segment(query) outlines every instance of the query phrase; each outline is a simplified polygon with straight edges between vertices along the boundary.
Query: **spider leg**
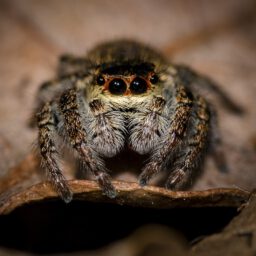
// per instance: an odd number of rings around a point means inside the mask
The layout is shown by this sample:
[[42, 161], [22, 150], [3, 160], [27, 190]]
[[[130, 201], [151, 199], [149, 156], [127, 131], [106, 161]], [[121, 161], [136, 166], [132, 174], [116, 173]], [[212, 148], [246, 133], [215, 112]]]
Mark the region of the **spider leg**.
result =
[[[237, 114], [243, 114], [244, 110], [239, 106], [223, 91], [221, 89], [217, 84], [210, 79], [204, 76], [200, 76], [186, 66], [176, 66], [179, 74], [185, 82], [187, 86], [193, 90], [198, 90], [199, 92], [203, 92], [206, 90], [213, 93], [218, 96], [223, 105], [229, 110]], [[213, 106], [209, 105], [209, 109], [211, 118], [210, 123], [211, 128], [210, 130], [211, 134], [210, 139], [210, 153], [213, 158], [216, 165], [219, 171], [224, 172], [228, 172], [228, 167], [226, 162], [225, 155], [222, 149], [222, 141], [219, 129], [217, 124], [218, 120], [216, 111]]]
[[91, 64], [90, 61], [83, 57], [78, 57], [71, 55], [62, 55], [59, 60], [58, 73], [58, 74], [60, 77], [65, 76], [71, 74], [75, 74], [79, 75], [80, 74], [84, 74], [89, 68]]
[[47, 172], [49, 178], [55, 189], [62, 198], [66, 203], [70, 202], [72, 199], [72, 193], [69, 188], [65, 179], [59, 167], [58, 162], [58, 153], [56, 147], [54, 136], [58, 134], [56, 130], [57, 125], [56, 121], [54, 117], [54, 112], [53, 107], [48, 101], [37, 115], [37, 122], [39, 130], [38, 140], [40, 148], [40, 152], [42, 157], [42, 164], [45, 168]]
[[167, 128], [167, 133], [163, 135], [163, 139], [159, 143], [156, 149], [153, 153], [150, 160], [144, 168], [139, 178], [140, 185], [145, 186], [151, 178], [160, 171], [162, 170], [172, 155], [181, 143], [185, 133], [188, 122], [190, 117], [193, 104], [193, 97], [189, 91], [178, 81], [174, 86], [175, 94], [167, 102], [166, 106], [175, 105], [173, 113], [170, 118], [171, 122], [168, 130]]
[[185, 142], [185, 147], [181, 149], [176, 158], [171, 169], [171, 173], [167, 180], [166, 185], [167, 189], [179, 189], [183, 188], [187, 183], [189, 178], [196, 168], [199, 168], [201, 164], [204, 151], [206, 151], [208, 142], [210, 125], [210, 119], [209, 110], [206, 101], [202, 97], [198, 97], [195, 99], [194, 108], [190, 122], [190, 130], [188, 134], [187, 142]]
[[70, 143], [73, 148], [78, 154], [82, 162], [87, 169], [93, 174], [106, 195], [111, 198], [115, 197], [116, 193], [115, 189], [112, 185], [110, 175], [106, 171], [103, 161], [99, 158], [95, 150], [91, 146], [88, 141], [87, 133], [85, 129], [82, 124], [82, 119], [81, 115], [79, 111], [78, 99], [78, 95], [75, 89], [71, 89], [66, 91], [61, 95], [59, 105], [62, 114], [64, 118], [64, 128]]
[[210, 134], [211, 132], [210, 138], [210, 142], [209, 144], [210, 148], [209, 152], [211, 157], [213, 157], [214, 161], [215, 164], [219, 171], [224, 173], [228, 172], [229, 169], [226, 161], [225, 154], [222, 149], [222, 140], [220, 134], [220, 133], [217, 122], [217, 114], [214, 108], [210, 105], [209, 106], [209, 110], [211, 119], [210, 122]]
[[54, 97], [58, 97], [63, 91], [68, 89], [72, 87], [75, 83], [77, 81], [77, 77], [75, 76], [71, 76], [67, 77], [50, 81], [45, 82], [41, 85], [39, 89], [36, 97], [36, 101], [37, 105], [36, 105], [28, 125], [33, 128], [36, 124], [36, 115], [41, 109], [45, 103], [46, 102], [50, 102]]
[[207, 94], [207, 92], [210, 92], [218, 97], [223, 106], [228, 110], [236, 114], [243, 114], [244, 110], [231, 99], [215, 82], [208, 78], [197, 74], [189, 68], [185, 66], [181, 65], [177, 65], [176, 68], [180, 77], [181, 77], [182, 81], [184, 81], [185, 85], [192, 89], [190, 90], [193, 91], [198, 91], [202, 93], [200, 94]]

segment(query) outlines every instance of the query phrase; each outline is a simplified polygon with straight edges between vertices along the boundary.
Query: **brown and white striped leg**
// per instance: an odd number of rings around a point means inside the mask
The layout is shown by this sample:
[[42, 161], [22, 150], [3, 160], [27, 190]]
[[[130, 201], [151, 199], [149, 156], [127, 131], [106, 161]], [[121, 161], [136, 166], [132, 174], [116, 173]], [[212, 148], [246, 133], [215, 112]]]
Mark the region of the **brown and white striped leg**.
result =
[[[175, 107], [174, 112], [170, 117], [171, 123], [167, 133], [159, 144], [158, 148], [154, 152], [149, 162], [144, 168], [139, 178], [140, 185], [145, 186], [151, 178], [160, 171], [164, 168], [170, 157], [179, 146], [184, 136], [190, 116], [193, 103], [193, 97], [190, 92], [187, 91], [183, 85], [179, 83], [175, 85], [175, 93], [174, 97], [170, 99], [172, 102], [172, 105], [174, 101], [176, 106]], [[168, 106], [168, 101], [166, 105]]]
[[66, 203], [70, 202], [72, 199], [72, 193], [69, 188], [65, 179], [59, 167], [58, 162], [58, 153], [56, 147], [55, 138], [57, 134], [56, 127], [57, 127], [56, 120], [54, 117], [54, 112], [53, 107], [50, 103], [46, 103], [41, 110], [37, 115], [37, 122], [39, 130], [38, 140], [41, 154], [42, 158], [42, 164], [46, 170], [48, 176], [55, 189], [61, 197]]
[[[203, 95], [208, 95], [209, 93], [214, 94], [218, 97], [224, 107], [230, 111], [236, 114], [243, 114], [244, 110], [238, 105], [223, 91], [221, 89], [215, 82], [208, 78], [197, 74], [189, 68], [185, 66], [176, 66], [179, 74], [185, 82], [187, 87], [193, 91], [197, 91]], [[215, 110], [211, 105], [210, 110], [211, 117], [210, 124], [211, 128], [210, 152], [219, 171], [224, 172], [228, 172], [228, 167], [226, 162], [225, 155], [222, 150], [222, 142], [219, 129], [217, 123], [217, 114]]]
[[61, 111], [64, 119], [64, 124], [66, 133], [70, 143], [73, 148], [78, 154], [82, 162], [87, 169], [92, 172], [102, 189], [104, 194], [111, 198], [115, 197], [116, 193], [115, 189], [112, 185], [110, 175], [107, 173], [103, 162], [89, 144], [87, 136], [85, 129], [82, 124], [82, 118], [79, 109], [78, 101], [77, 97], [77, 93], [75, 89], [70, 89], [62, 94], [59, 105]]
[[188, 180], [196, 169], [199, 168], [201, 163], [203, 154], [207, 147], [209, 135], [209, 124], [210, 118], [208, 109], [207, 104], [203, 98], [199, 97], [195, 101], [194, 107], [195, 111], [190, 121], [190, 131], [188, 131], [188, 135], [187, 141], [184, 145], [185, 149], [180, 149], [177, 157], [174, 161], [173, 166], [171, 166], [171, 173], [166, 183], [166, 187], [169, 189], [181, 189], [188, 184]]

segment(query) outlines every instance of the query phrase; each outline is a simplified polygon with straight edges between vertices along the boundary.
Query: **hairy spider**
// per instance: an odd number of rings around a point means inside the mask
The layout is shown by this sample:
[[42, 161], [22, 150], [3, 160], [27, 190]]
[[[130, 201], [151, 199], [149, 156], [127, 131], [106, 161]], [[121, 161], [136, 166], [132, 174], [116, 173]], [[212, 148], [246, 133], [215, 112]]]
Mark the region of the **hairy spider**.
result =
[[57, 141], [59, 136], [71, 148], [87, 170], [93, 174], [106, 195], [112, 198], [116, 196], [116, 192], [104, 163], [104, 159], [113, 157], [126, 148], [142, 155], [146, 154], [150, 156], [139, 177], [140, 186], [146, 185], [152, 177], [161, 171], [166, 169], [170, 173], [166, 182], [166, 188], [175, 190], [184, 188], [192, 174], [198, 170], [202, 164], [206, 152], [211, 152], [220, 168], [224, 169], [225, 165], [219, 150], [220, 140], [216, 126], [216, 116], [213, 109], [199, 92], [202, 88], [217, 93], [224, 104], [233, 110], [237, 110], [236, 106], [213, 82], [206, 78], [198, 75], [187, 67], [170, 64], [162, 55], [149, 47], [134, 41], [120, 40], [102, 44], [90, 51], [86, 57], [79, 58], [72, 56], [61, 56], [57, 79], [43, 84], [40, 88], [37, 99], [37, 111], [38, 141], [43, 164], [50, 180], [58, 193], [65, 202], [70, 202], [72, 198], [72, 193], [66, 182], [58, 163], [58, 156]]

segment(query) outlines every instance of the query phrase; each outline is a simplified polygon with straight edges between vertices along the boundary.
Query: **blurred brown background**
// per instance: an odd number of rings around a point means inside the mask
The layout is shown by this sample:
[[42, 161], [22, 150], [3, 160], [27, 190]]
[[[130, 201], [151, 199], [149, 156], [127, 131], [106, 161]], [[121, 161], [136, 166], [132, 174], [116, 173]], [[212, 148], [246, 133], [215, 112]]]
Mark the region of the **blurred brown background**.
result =
[[195, 189], [226, 186], [231, 187], [237, 186], [243, 189], [251, 189], [255, 187], [256, 175], [255, 171], [256, 133], [256, 106], [255, 102], [256, 92], [256, 4], [254, 0], [180, 1], [154, 0], [144, 0], [140, 1], [130, 0], [117, 1], [113, 0], [106, 1], [100, 0], [75, 1], [47, 0], [17, 0], [7, 1], [1, 0], [0, 5], [0, 146], [0, 176], [6, 174], [7, 170], [21, 160], [31, 149], [37, 133], [27, 128], [27, 122], [34, 105], [34, 96], [40, 83], [54, 77], [58, 56], [67, 52], [79, 55], [83, 54], [97, 43], [110, 39], [126, 37], [136, 39], [150, 44], [166, 54], [173, 62], [186, 64], [201, 73], [207, 75], [216, 81], [246, 112], [243, 116], [237, 116], [216, 105], [220, 118], [220, 125], [224, 140], [225, 150], [231, 169], [229, 174], [220, 174], [210, 160], [207, 164], [207, 170], [197, 183]]
[[[218, 0], [214, 1], [198, 0], [139, 0], [83, 0], [0, 0], [0, 176], [2, 183], [2, 198], [8, 197], [17, 189], [24, 189], [19, 183], [14, 186], [17, 171], [30, 169], [33, 162], [28, 158], [13, 172], [9, 172], [10, 168], [17, 165], [31, 150], [36, 137], [36, 131], [28, 128], [27, 123], [34, 106], [35, 94], [41, 83], [54, 77], [59, 54], [68, 53], [82, 55], [96, 44], [106, 40], [125, 37], [139, 40], [152, 45], [165, 54], [171, 61], [188, 65], [200, 73], [207, 75], [218, 83], [223, 90], [238, 104], [245, 110], [245, 114], [241, 116], [228, 112], [213, 98], [213, 102], [218, 110], [220, 126], [224, 141], [224, 149], [231, 171], [227, 174], [222, 174], [217, 171], [211, 159], [207, 162], [206, 170], [193, 189], [203, 189], [217, 187], [236, 187], [246, 190], [250, 190], [256, 187], [256, 50], [256, 0]], [[218, 232], [238, 213], [236, 208], [219, 207], [217, 203], [226, 198], [219, 193], [211, 202], [216, 203], [215, 207], [209, 208], [204, 204], [199, 208], [190, 207], [189, 200], [184, 200], [183, 209], [146, 209], [143, 204], [144, 197], [135, 191], [131, 196], [135, 196], [135, 200], [142, 203], [141, 207], [128, 207], [120, 201], [116, 204], [99, 204], [76, 200], [67, 205], [59, 201], [44, 200], [33, 204], [33, 199], [36, 194], [31, 193], [31, 201], [7, 216], [0, 216], [0, 255], [29, 255], [24, 252], [14, 252], [9, 250], [16, 249], [34, 252], [57, 252], [64, 256], [63, 252], [84, 250], [90, 248], [100, 248], [112, 241], [118, 241], [111, 247], [105, 247], [98, 252], [78, 253], [73, 255], [171, 255], [187, 255], [187, 248], [195, 243], [191, 255], [255, 255], [255, 196], [252, 197], [248, 207], [224, 229], [223, 233], [199, 241], [207, 235]], [[142, 228], [133, 233], [138, 227], [152, 222], [165, 225], [165, 227], [154, 226]], [[4, 189], [6, 173], [10, 177], [8, 191]], [[39, 180], [33, 178], [26, 183], [27, 187]], [[167, 227], [178, 230], [181, 237], [171, 231]], [[156, 198], [154, 193], [148, 200]], [[198, 192], [199, 199], [203, 192]], [[28, 172], [24, 177], [28, 176], [32, 175]]]

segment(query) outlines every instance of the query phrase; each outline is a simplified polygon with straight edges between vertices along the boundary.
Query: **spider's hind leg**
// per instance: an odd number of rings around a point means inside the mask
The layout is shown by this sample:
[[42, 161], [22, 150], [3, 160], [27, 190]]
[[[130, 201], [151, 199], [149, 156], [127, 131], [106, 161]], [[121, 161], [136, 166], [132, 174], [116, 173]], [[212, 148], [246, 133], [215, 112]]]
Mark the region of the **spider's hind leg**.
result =
[[228, 165], [226, 161], [225, 154], [225, 152], [223, 152], [223, 145], [221, 136], [220, 131], [218, 125], [217, 114], [215, 110], [211, 105], [209, 109], [211, 118], [210, 123], [210, 136], [209, 151], [210, 155], [214, 160], [214, 162], [216, 166], [220, 172], [227, 173], [229, 170]]
[[227, 94], [218, 84], [209, 78], [205, 76], [199, 75], [188, 67], [183, 65], [176, 65], [176, 68], [180, 77], [184, 81], [185, 85], [193, 91], [195, 91], [199, 92], [199, 94], [203, 96], [203, 95], [207, 97], [210, 93], [213, 95], [217, 96], [218, 99], [223, 106], [224, 107], [232, 113], [240, 115], [244, 113], [244, 109], [231, 99]]
[[62, 198], [66, 203], [70, 202], [72, 199], [72, 193], [69, 188], [60, 168], [58, 162], [58, 153], [56, 147], [55, 138], [57, 135], [57, 122], [55, 117], [54, 119], [54, 107], [51, 103], [46, 103], [41, 110], [37, 115], [37, 122], [39, 130], [38, 140], [41, 154], [42, 158], [42, 164], [46, 171], [49, 178], [55, 189]]
[[65, 54], [67, 55], [63, 55], [59, 58], [58, 73], [58, 74], [60, 77], [72, 74], [77, 74], [75, 75], [83, 74], [87, 72], [89, 67], [90, 67], [90, 61], [85, 58], [81, 57], [77, 57], [72, 55]]

